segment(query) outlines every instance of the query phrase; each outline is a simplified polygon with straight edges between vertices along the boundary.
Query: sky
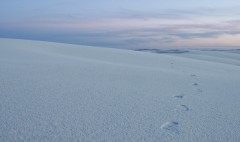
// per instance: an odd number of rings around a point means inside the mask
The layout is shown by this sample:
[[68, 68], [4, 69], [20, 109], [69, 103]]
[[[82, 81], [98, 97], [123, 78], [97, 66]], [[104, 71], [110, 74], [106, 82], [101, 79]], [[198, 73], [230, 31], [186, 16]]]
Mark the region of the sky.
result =
[[123, 0], [119, 1], [113, 0], [43, 0], [1, 0], [0, 5], [0, 38], [14, 38], [40, 40], [86, 45], [128, 49], [151, 49], [155, 48], [168, 49], [191, 48], [240, 48], [240, 0]]

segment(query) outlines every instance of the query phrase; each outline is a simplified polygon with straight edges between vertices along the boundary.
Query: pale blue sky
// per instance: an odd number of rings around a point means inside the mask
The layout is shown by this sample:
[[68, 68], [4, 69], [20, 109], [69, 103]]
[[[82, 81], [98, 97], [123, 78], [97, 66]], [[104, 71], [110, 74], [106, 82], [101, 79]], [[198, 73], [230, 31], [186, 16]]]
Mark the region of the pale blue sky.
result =
[[161, 0], [123, 0], [119, 1], [113, 0], [44, 0], [40, 1], [36, 0], [1, 0], [0, 5], [0, 37], [31, 39], [42, 40], [71, 43], [99, 46], [104, 46], [116, 48], [169, 48], [216, 48], [220, 47], [239, 48], [240, 42], [240, 0]]

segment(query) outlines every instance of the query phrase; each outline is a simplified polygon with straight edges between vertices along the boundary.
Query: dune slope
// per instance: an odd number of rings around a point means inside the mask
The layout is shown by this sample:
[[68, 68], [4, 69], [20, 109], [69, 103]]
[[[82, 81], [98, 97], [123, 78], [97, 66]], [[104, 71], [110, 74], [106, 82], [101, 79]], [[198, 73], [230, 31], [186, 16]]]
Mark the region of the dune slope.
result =
[[[222, 63], [204, 60], [199, 60], [171, 55], [161, 54], [156, 54], [133, 51], [101, 48], [55, 43], [12, 39], [0, 39], [0, 141], [10, 142], [15, 141], [25, 141], [29, 142], [36, 141], [117, 141], [160, 141], [164, 142], [175, 141], [200, 141], [223, 141], [240, 141], [240, 67], [227, 62]], [[198, 59], [202, 54], [198, 54]]]

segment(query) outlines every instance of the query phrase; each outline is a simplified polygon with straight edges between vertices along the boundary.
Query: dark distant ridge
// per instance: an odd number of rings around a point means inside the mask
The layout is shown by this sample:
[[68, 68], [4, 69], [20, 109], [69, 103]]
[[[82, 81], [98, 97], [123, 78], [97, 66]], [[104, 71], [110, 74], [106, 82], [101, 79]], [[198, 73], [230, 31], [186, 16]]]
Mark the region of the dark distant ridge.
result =
[[135, 51], [142, 51], [156, 53], [162, 54], [166, 53], [179, 54], [190, 52], [186, 50], [173, 49], [169, 50], [157, 49], [135, 49]]

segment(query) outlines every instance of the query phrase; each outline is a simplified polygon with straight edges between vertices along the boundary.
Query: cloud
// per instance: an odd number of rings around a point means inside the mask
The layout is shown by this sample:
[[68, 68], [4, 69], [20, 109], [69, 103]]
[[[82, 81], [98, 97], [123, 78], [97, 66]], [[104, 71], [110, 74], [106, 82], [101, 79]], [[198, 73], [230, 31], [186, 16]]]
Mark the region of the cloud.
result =
[[[43, 40], [62, 42], [99, 46], [103, 46], [119, 48], [176, 48], [185, 46], [190, 47], [206, 46], [208, 42], [210, 47], [218, 47], [220, 43], [226, 46], [239, 46], [238, 42], [233, 42], [230, 44], [227, 40], [233, 39], [233, 41], [238, 40], [240, 41], [239, 37], [240, 31], [239, 8], [231, 9], [212, 9], [200, 8], [202, 9], [178, 10], [165, 10], [146, 12], [137, 11], [122, 9], [121, 11], [109, 14], [98, 14], [93, 16], [92, 12], [90, 15], [78, 13], [59, 13], [55, 15], [54, 14], [50, 16], [55, 18], [44, 18], [44, 16], [38, 19], [33, 19], [22, 22], [0, 22], [0, 36], [2, 37], [11, 36], [9, 37], [36, 39]], [[223, 37], [227, 37], [226, 41]]]

